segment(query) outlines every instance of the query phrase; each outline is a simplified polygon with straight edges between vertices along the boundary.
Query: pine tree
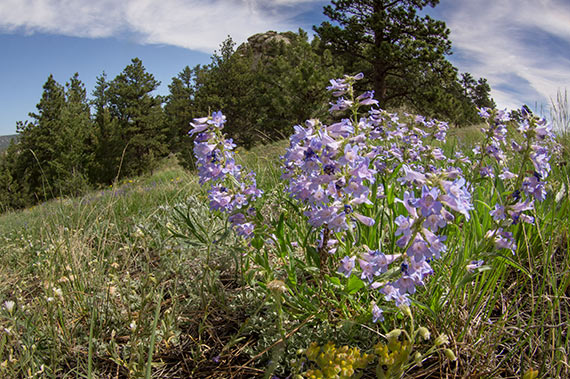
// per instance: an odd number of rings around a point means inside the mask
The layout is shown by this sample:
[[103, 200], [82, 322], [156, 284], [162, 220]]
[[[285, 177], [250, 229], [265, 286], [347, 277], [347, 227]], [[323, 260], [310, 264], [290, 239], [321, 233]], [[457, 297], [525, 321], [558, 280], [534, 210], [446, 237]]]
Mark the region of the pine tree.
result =
[[93, 159], [94, 147], [93, 130], [90, 117], [90, 110], [84, 84], [80, 81], [77, 72], [65, 86], [65, 104], [59, 116], [60, 127], [52, 143], [58, 153], [56, 157], [50, 164], [55, 174], [54, 185], [61, 194], [77, 195], [89, 188], [88, 171]]
[[166, 122], [168, 126], [168, 143], [171, 151], [177, 152], [182, 148], [184, 136], [187, 136], [191, 128], [190, 123], [194, 117], [195, 70], [187, 66], [176, 76], [172, 78], [172, 81], [168, 88], [170, 92], [166, 100], [165, 111]]
[[188, 134], [191, 128], [190, 124], [195, 116], [195, 107], [196, 74], [200, 69], [200, 65], [192, 69], [187, 65], [177, 76], [172, 78], [172, 81], [169, 87], [170, 92], [167, 98], [167, 102], [164, 109], [165, 113], [166, 122], [168, 129], [168, 143], [170, 151], [177, 154], [179, 162], [186, 168], [190, 169], [194, 167], [193, 149], [192, 139]]
[[166, 142], [166, 134], [162, 106], [162, 98], [158, 96], [153, 96], [152, 92], [156, 90], [160, 83], [155, 79], [153, 75], [147, 72], [140, 59], [134, 58], [130, 64], [114, 79], [110, 82], [105, 95], [109, 103], [109, 111], [112, 119], [116, 119], [120, 141], [119, 145], [123, 152], [120, 158], [120, 176], [139, 175], [150, 170], [156, 165], [158, 158], [163, 156], [167, 153]]
[[324, 14], [338, 26], [326, 21], [314, 29], [322, 40], [325, 47], [330, 48], [344, 66], [346, 71], [354, 73], [362, 71], [370, 81], [381, 106], [396, 105], [404, 101], [412, 100], [418, 96], [419, 88], [435, 79], [431, 74], [443, 70], [448, 70], [445, 55], [450, 53], [451, 43], [448, 38], [449, 32], [444, 22], [435, 20], [428, 16], [420, 17], [417, 12], [427, 6], [436, 6], [439, 0], [333, 0], [331, 5], [324, 7]]
[[496, 104], [490, 95], [491, 88], [486, 79], [484, 78], [479, 78], [475, 86], [472, 94], [471, 99], [476, 106], [480, 108], [486, 107], [487, 108], [496, 108]]
[[54, 186], [54, 178], [58, 177], [53, 162], [57, 159], [59, 152], [54, 142], [62, 127], [61, 116], [62, 111], [65, 106], [65, 93], [63, 87], [54, 80], [53, 75], [49, 76], [43, 87], [43, 92], [40, 101], [36, 106], [38, 112], [28, 114], [33, 121], [18, 124], [17, 129], [20, 135], [19, 146], [20, 153], [18, 157], [16, 170], [20, 176], [24, 191], [28, 194], [28, 203], [39, 202], [60, 194]]
[[38, 112], [29, 114], [33, 121], [18, 124], [17, 128], [20, 135], [18, 144], [10, 150], [11, 158], [12, 179], [17, 177], [25, 206], [57, 196], [77, 195], [89, 188], [88, 168], [92, 160], [93, 141], [89, 107], [86, 97], [85, 87], [76, 72], [64, 88], [50, 75], [43, 87], [42, 98], [36, 107]]
[[94, 110], [93, 124], [94, 144], [94, 157], [89, 170], [89, 176], [92, 183], [106, 184], [110, 184], [117, 176], [123, 149], [121, 140], [120, 131], [117, 120], [111, 115], [109, 98], [108, 94], [109, 82], [104, 71], [97, 79], [95, 88], [92, 93], [93, 99], [91, 102]]
[[202, 67], [196, 67], [196, 87], [195, 104], [196, 114], [205, 115], [214, 110], [221, 110], [231, 122], [227, 123], [224, 129], [237, 143], [247, 146], [251, 146], [259, 136], [255, 132], [254, 127], [257, 111], [255, 107], [257, 103], [256, 97], [261, 93], [257, 87], [258, 83], [252, 67], [252, 57], [251, 53], [243, 54], [234, 54], [236, 44], [229, 36], [221, 45], [219, 52], [215, 52], [209, 65]]
[[288, 38], [289, 43], [274, 43], [273, 51], [260, 58], [257, 66], [256, 77], [260, 82], [259, 87], [263, 96], [258, 97], [258, 113], [256, 127], [270, 140], [286, 138], [293, 132], [293, 126], [301, 123], [310, 118], [321, 118], [328, 117], [328, 103], [330, 96], [325, 89], [329, 84], [330, 79], [342, 76], [341, 66], [335, 65], [329, 50], [324, 50], [321, 54], [318, 37], [309, 44], [307, 33], [301, 29], [298, 34], [290, 32], [282, 34]]
[[196, 115], [206, 115], [209, 111], [221, 109], [229, 121], [224, 129], [237, 143], [248, 147], [256, 143], [286, 138], [292, 131], [294, 125], [316, 116], [326, 116], [328, 95], [325, 89], [331, 79], [341, 75], [340, 66], [336, 65], [329, 51], [320, 48], [318, 40], [309, 43], [307, 34], [300, 29], [299, 34], [291, 32], [281, 33], [270, 32], [251, 37], [249, 43], [241, 45], [236, 51], [234, 42], [229, 37], [221, 46], [220, 51], [214, 55], [210, 65], [195, 68], [196, 75], [195, 86], [194, 107]]
[[12, 140], [8, 148], [4, 151], [0, 153], [0, 213], [13, 209], [21, 208], [31, 203], [28, 192], [27, 194], [21, 175], [22, 171], [18, 171], [18, 159], [20, 155], [20, 151], [19, 144]]

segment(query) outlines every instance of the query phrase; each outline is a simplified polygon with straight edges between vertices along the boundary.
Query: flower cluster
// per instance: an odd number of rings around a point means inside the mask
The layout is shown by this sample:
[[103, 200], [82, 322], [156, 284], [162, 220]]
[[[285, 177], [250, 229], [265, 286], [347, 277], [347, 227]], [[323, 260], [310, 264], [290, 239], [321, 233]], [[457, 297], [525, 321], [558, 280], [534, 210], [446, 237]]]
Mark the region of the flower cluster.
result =
[[319, 369], [311, 369], [304, 373], [306, 378], [318, 379], [337, 378], [342, 379], [347, 378], [351, 378], [356, 374], [356, 370], [365, 368], [376, 359], [374, 356], [366, 353], [361, 353], [359, 349], [355, 347], [350, 348], [347, 346], [336, 347], [331, 341], [321, 347], [317, 343], [313, 342], [306, 350], [305, 354], [310, 361], [314, 362], [318, 365]]
[[[533, 211], [535, 201], [543, 201], [546, 196], [546, 180], [550, 171], [550, 152], [555, 144], [551, 127], [544, 119], [540, 119], [533, 115], [528, 108], [522, 107], [518, 121], [511, 119], [505, 111], [482, 109], [479, 114], [486, 120], [486, 125], [482, 130], [486, 137], [485, 141], [474, 149], [478, 159], [478, 172], [482, 178], [494, 179], [497, 175], [511, 191], [507, 192], [507, 196], [499, 196], [498, 201], [490, 212], [497, 226], [494, 230], [488, 231], [486, 235], [498, 249], [509, 249], [514, 253], [516, 246], [512, 233], [507, 230], [510, 226], [521, 222], [534, 223], [534, 218], [525, 211]], [[508, 124], [517, 125], [518, 139], [516, 135], [507, 141]], [[515, 166], [514, 162], [519, 162], [520, 168], [517, 173], [510, 172], [509, 167]], [[493, 163], [484, 164], [487, 157], [492, 158]]]
[[[397, 227], [394, 235], [399, 237], [395, 244], [402, 249], [403, 253], [400, 267], [401, 275], [397, 280], [387, 283], [381, 290], [387, 300], [394, 300], [397, 305], [409, 304], [408, 294], [414, 294], [417, 286], [424, 285], [424, 278], [434, 272], [429, 263], [432, 259], [439, 259], [442, 253], [446, 251], [445, 236], [440, 234], [447, 224], [455, 220], [454, 211], [464, 216], [467, 221], [470, 217], [469, 211], [473, 208], [471, 202], [471, 194], [464, 178], [460, 177], [457, 171], [430, 173], [424, 174], [410, 169], [404, 166], [404, 176], [399, 179], [412, 189], [404, 192], [403, 199], [399, 199], [407, 211], [407, 216], [401, 215], [397, 216], [395, 220]], [[420, 196], [415, 196], [413, 192], [419, 192]]]
[[[443, 242], [446, 238], [438, 234], [455, 217], [452, 212], [463, 214], [468, 221], [472, 207], [469, 187], [458, 168], [440, 169], [441, 163], [454, 162], [445, 157], [442, 150], [424, 142], [430, 140], [445, 141], [448, 124], [415, 116], [390, 114], [375, 108], [369, 110], [364, 117], [359, 117], [359, 108], [376, 104], [371, 91], [356, 97], [353, 91], [354, 82], [363, 77], [359, 75], [331, 81], [329, 88], [338, 99], [329, 110], [334, 114], [347, 110], [350, 116], [328, 126], [317, 120], [308, 120], [303, 127], [298, 125], [290, 139], [290, 145], [284, 157], [284, 178], [288, 179], [290, 193], [305, 204], [308, 221], [312, 226], [332, 232], [333, 237], [318, 244], [334, 254], [337, 244], [343, 243], [342, 233], [353, 230], [357, 222], [366, 227], [374, 227], [375, 219], [359, 211], [383, 196], [383, 180], [386, 176], [400, 173], [399, 183], [404, 192], [400, 201], [407, 212], [396, 217], [399, 254], [385, 254], [378, 250], [371, 250], [365, 245], [357, 246], [352, 255], [342, 258], [338, 272], [349, 278], [358, 263], [360, 277], [382, 293], [386, 300], [394, 300], [397, 305], [409, 304], [408, 294], [414, 294], [416, 286], [423, 285], [425, 276], [433, 272], [429, 264], [432, 259], [438, 259], [446, 248]], [[399, 264], [401, 273], [397, 280], [379, 282], [375, 280], [388, 271], [392, 264]], [[379, 321], [382, 315], [377, 309], [374, 318]]]
[[[486, 120], [483, 142], [474, 149], [474, 160], [458, 151], [450, 158], [439, 146], [446, 141], [448, 123], [404, 113], [392, 114], [378, 108], [372, 90], [356, 95], [353, 86], [363, 75], [359, 74], [331, 81], [328, 88], [336, 99], [329, 109], [336, 121], [328, 124], [313, 118], [295, 127], [283, 160], [283, 174], [289, 194], [300, 202], [308, 222], [317, 233], [317, 248], [322, 268], [329, 262], [334, 262], [338, 273], [348, 278], [355, 274], [381, 297], [399, 306], [411, 304], [409, 299], [434, 271], [430, 264], [446, 252], [446, 239], [450, 223], [469, 222], [478, 184], [489, 185], [497, 201], [490, 213], [494, 221], [493, 227], [480, 233], [496, 249], [517, 250], [511, 226], [520, 222], [533, 223], [532, 211], [535, 201], [543, 201], [546, 195], [546, 179], [550, 171], [550, 146], [553, 136], [549, 126], [524, 109], [517, 123], [503, 111], [482, 109], [479, 115]], [[253, 173], [244, 174], [234, 158], [234, 143], [221, 132], [226, 121], [221, 112], [214, 112], [211, 116], [195, 120], [191, 134], [196, 134], [194, 150], [201, 184], [209, 184], [208, 196], [211, 208], [227, 214], [237, 233], [245, 237], [253, 236], [255, 211], [253, 201], [261, 196]], [[382, 309], [372, 302], [372, 317], [374, 322], [383, 321]], [[485, 262], [473, 259], [465, 268], [470, 271], [477, 270]], [[518, 126], [518, 138], [512, 134], [512, 125]]]
[[251, 203], [262, 195], [262, 191], [256, 187], [255, 173], [251, 172], [244, 174], [241, 165], [236, 164], [234, 157], [234, 151], [235, 145], [231, 138], [226, 138], [222, 131], [226, 118], [219, 110], [208, 117], [194, 119], [190, 135], [196, 134], [194, 152], [196, 158], [200, 184], [210, 183], [208, 194], [211, 208], [230, 215], [229, 220], [238, 234], [248, 238], [253, 236], [254, 225], [251, 221], [257, 212]]

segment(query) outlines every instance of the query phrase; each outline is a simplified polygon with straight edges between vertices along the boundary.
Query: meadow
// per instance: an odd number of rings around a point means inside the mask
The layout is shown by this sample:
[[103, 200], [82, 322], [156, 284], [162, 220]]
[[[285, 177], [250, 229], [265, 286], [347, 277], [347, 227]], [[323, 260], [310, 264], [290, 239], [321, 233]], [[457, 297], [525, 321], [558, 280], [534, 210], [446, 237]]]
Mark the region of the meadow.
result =
[[[449, 131], [444, 124], [411, 115], [366, 112], [373, 99], [352, 93], [351, 77], [331, 85], [353, 102], [337, 101], [335, 112], [348, 111], [349, 121], [326, 125], [314, 120], [296, 129], [293, 139], [241, 151], [224, 138], [221, 113], [195, 122], [195, 130], [203, 149], [198, 151], [198, 172], [185, 172], [172, 157], [149, 176], [130, 179], [79, 198], [59, 198], [26, 210], [0, 215], [0, 376], [7, 378], [30, 377], [74, 378], [305, 378], [498, 377], [525, 378], [570, 376], [568, 321], [570, 310], [570, 210], [570, 181], [566, 140], [557, 140], [537, 117], [523, 113], [517, 121], [490, 110], [483, 125]], [[255, 171], [255, 181], [244, 172]]]

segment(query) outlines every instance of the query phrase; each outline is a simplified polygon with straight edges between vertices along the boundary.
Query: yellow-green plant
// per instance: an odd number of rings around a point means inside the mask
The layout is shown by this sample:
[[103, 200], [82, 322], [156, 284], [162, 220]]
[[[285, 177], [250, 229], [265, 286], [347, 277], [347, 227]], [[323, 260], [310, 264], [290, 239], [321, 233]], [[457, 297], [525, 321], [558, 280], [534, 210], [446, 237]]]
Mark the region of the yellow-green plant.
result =
[[305, 354], [309, 361], [314, 362], [319, 368], [312, 368], [304, 373], [304, 377], [310, 379], [335, 379], [360, 378], [364, 373], [356, 370], [364, 369], [376, 360], [376, 375], [378, 379], [403, 377], [404, 372], [416, 366], [421, 366], [423, 361], [434, 354], [439, 353], [447, 359], [452, 361], [456, 360], [455, 352], [446, 347], [449, 343], [449, 338], [444, 334], [440, 334], [426, 351], [422, 353], [420, 342], [427, 341], [432, 337], [428, 329], [422, 326], [415, 328], [413, 316], [409, 307], [405, 306], [401, 308], [403, 314], [409, 317], [410, 321], [408, 330], [396, 328], [385, 335], [386, 342], [380, 342], [374, 346], [374, 354], [363, 353], [356, 347], [342, 346], [337, 348], [331, 341], [322, 346], [314, 342], [306, 349]]

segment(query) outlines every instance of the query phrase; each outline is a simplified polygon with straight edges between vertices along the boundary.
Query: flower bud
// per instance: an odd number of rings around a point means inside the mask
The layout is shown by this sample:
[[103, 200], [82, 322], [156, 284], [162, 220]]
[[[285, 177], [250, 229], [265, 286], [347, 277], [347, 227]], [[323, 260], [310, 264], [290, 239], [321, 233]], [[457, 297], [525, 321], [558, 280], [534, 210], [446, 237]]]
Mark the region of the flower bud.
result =
[[417, 352], [416, 351], [413, 358], [416, 365], [421, 366], [422, 364], [422, 358], [423, 358], [421, 353]]
[[455, 361], [457, 359], [454, 353], [451, 349], [444, 349], [444, 353], [449, 360], [451, 361]]
[[412, 316], [411, 310], [409, 306], [408, 305], [404, 305], [400, 307], [400, 308], [405, 315], [411, 318]]
[[279, 280], [274, 280], [267, 284], [268, 289], [275, 293], [284, 293], [288, 290], [287, 289], [285, 285], [284, 282], [283, 282]]
[[420, 336], [425, 340], [431, 339], [430, 338], [430, 333], [428, 329], [424, 327], [419, 327], [417, 331]]
[[401, 335], [402, 331], [401, 329], [394, 329], [386, 335], [386, 337], [388, 340], [400, 338], [398, 337]]
[[435, 346], [438, 347], [449, 343], [449, 339], [447, 335], [446, 334], [442, 334], [436, 338], [435, 342]]

